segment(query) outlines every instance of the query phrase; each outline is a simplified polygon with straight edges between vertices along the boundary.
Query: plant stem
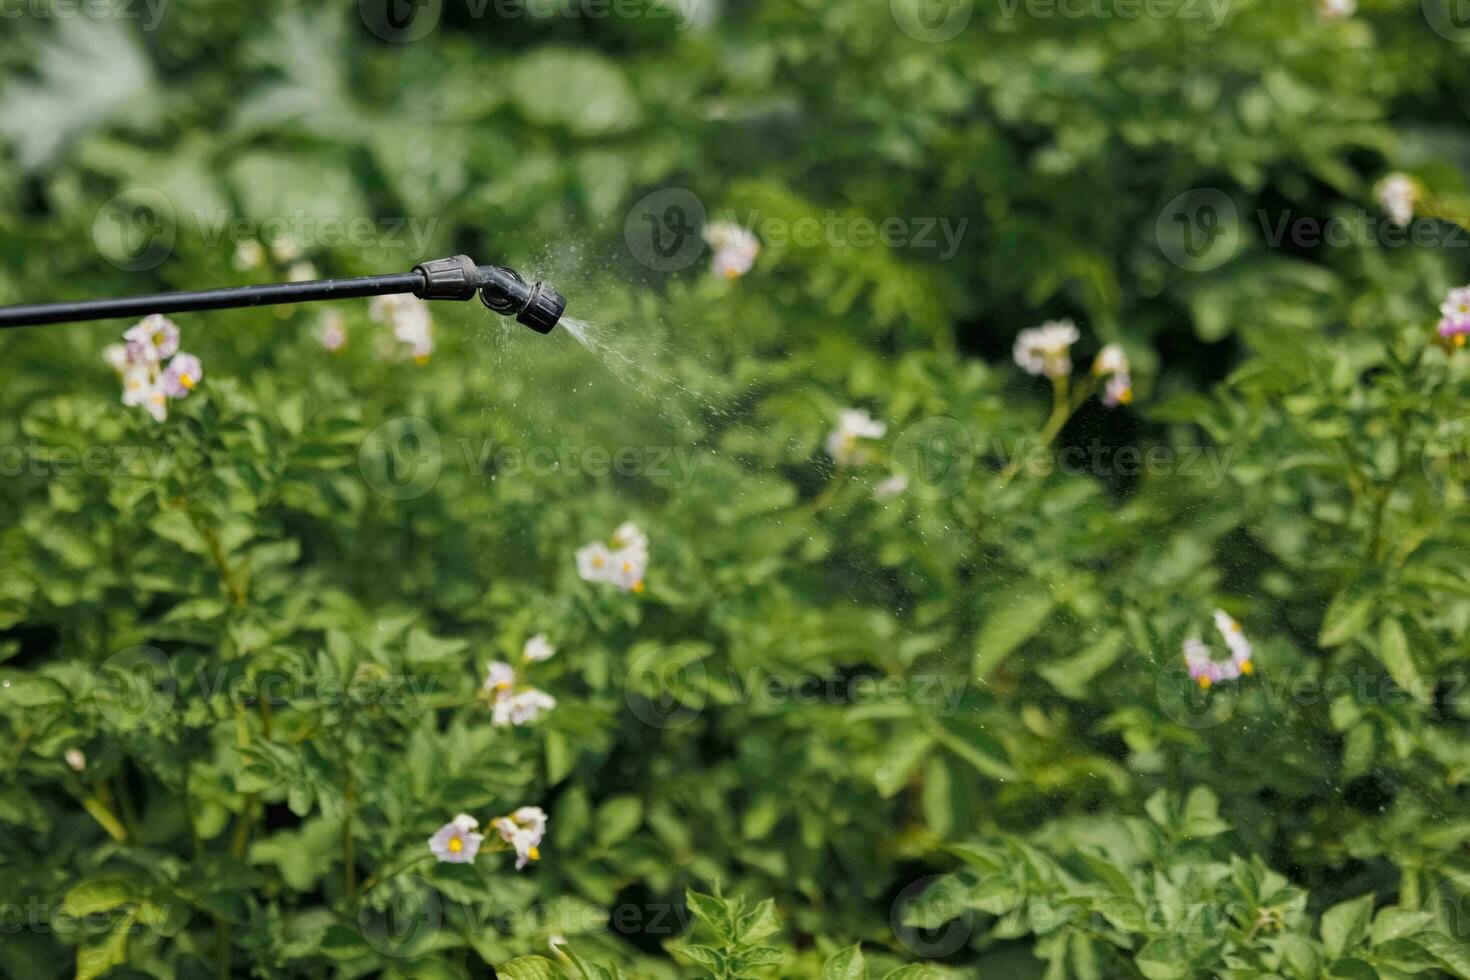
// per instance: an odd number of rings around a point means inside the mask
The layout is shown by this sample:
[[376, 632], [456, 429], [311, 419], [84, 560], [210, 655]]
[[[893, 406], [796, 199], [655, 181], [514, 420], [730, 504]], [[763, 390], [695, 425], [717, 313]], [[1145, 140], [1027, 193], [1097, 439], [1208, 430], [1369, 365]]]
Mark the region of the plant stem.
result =
[[208, 545], [212, 557], [226, 590], [237, 607], [245, 606], [246, 595], [244, 586], [231, 569], [217, 533], [214, 529], [203, 523], [191, 514], [191, 519]]
[[342, 844], [344, 868], [344, 886], [345, 894], [349, 902], [354, 898], [356, 884], [355, 879], [355, 855], [353, 833], [354, 784], [351, 766], [346, 760], [345, 750], [343, 754], [344, 766], [344, 816], [342, 830]]
[[82, 799], [82, 805], [114, 840], [120, 843], [128, 843], [128, 832], [109, 807], [96, 794]]
[[[1070, 392], [1069, 376], [1053, 379], [1053, 408], [1037, 439], [1037, 449], [1044, 450], [1050, 446], [1075, 411], [1091, 394], [1092, 385], [1090, 381], [1080, 384], [1074, 392]], [[997, 477], [996, 489], [1004, 488], [1020, 469], [1024, 461], [1024, 454], [1017, 453]]]

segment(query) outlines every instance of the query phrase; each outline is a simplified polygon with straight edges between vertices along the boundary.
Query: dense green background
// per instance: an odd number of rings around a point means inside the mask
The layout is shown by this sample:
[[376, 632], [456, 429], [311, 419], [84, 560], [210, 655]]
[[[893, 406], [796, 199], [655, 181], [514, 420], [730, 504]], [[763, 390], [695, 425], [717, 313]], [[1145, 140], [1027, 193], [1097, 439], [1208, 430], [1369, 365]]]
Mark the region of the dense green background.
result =
[[[957, 37], [926, 43], [901, 30], [919, 0], [723, 0], [595, 18], [583, 7], [479, 9], [448, 0], [437, 26], [412, 44], [384, 41], [353, 4], [174, 2], [118, 19], [70, 16], [43, 2], [5, 20], [0, 65], [0, 302], [72, 298], [283, 278], [284, 263], [241, 271], [219, 219], [416, 221], [429, 237], [305, 250], [324, 275], [394, 272], [457, 251], [553, 280], [594, 329], [595, 351], [561, 330], [543, 339], [470, 306], [438, 304], [432, 361], [386, 358], [365, 302], [342, 304], [351, 340], [335, 355], [314, 339], [320, 310], [253, 310], [177, 317], [207, 380], [162, 426], [123, 405], [101, 351], [127, 323], [57, 327], [0, 334], [0, 674], [0, 969], [12, 976], [481, 976], [563, 934], [580, 955], [635, 976], [865, 976], [849, 946], [861, 942], [876, 976], [907, 962], [905, 977], [1470, 976], [1470, 723], [1465, 491], [1466, 356], [1428, 344], [1441, 296], [1466, 279], [1467, 231], [1427, 220], [1417, 245], [1389, 236], [1371, 186], [1391, 169], [1416, 174], [1439, 217], [1463, 215], [1469, 49], [1436, 0], [1363, 0], [1356, 16], [1328, 21], [1309, 0], [1094, 5], [1080, 18], [1045, 4], [978, 3]], [[969, 222], [958, 249], [767, 245], [747, 277], [710, 276], [707, 255], [672, 273], [639, 263], [639, 200], [677, 187], [695, 194], [710, 216]], [[1111, 411], [1089, 401], [1061, 432], [1057, 448], [1167, 450], [1164, 466], [1004, 469], [1042, 430], [1051, 396], [1009, 358], [1016, 332], [1057, 315], [1079, 322], [1078, 366], [1116, 340], [1134, 361], [1135, 405]], [[484, 820], [524, 803], [552, 814], [542, 862], [518, 874], [497, 854], [466, 870], [424, 865], [424, 838], [461, 809]], [[559, 706], [532, 727], [496, 730], [474, 698], [486, 663], [539, 631], [560, 649], [535, 675]], [[1258, 647], [1256, 676], [1195, 695], [1177, 653], [1222, 606]], [[578, 581], [572, 553], [631, 518], [652, 538], [647, 591], [634, 595]], [[868, 466], [835, 469], [822, 446], [840, 411], [854, 405], [887, 423]], [[1171, 201], [1210, 191], [1209, 251], [1181, 262]], [[170, 242], [166, 260], [141, 271], [116, 219], [142, 216]], [[439, 470], [407, 500], [384, 483], [384, 446]], [[589, 474], [565, 462], [630, 446], [643, 454], [637, 472]], [[1363, 232], [1327, 245], [1271, 236], [1336, 216]], [[499, 447], [565, 461], [556, 471], [495, 466]], [[172, 672], [131, 690], [115, 668], [138, 658]], [[911, 473], [911, 493], [876, 502], [871, 488], [894, 468]], [[501, 976], [546, 978], [549, 965], [524, 959]], [[387, 933], [382, 907], [423, 929]]]

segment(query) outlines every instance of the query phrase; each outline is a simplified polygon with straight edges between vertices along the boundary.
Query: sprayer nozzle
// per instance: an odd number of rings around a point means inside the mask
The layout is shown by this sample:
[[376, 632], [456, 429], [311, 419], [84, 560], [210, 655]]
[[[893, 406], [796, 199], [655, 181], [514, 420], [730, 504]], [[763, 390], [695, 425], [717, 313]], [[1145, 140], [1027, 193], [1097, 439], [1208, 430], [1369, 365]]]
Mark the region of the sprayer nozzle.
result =
[[544, 283], [529, 285], [514, 271], [503, 267], [485, 266], [479, 268], [481, 302], [489, 309], [502, 315], [514, 315], [517, 321], [542, 334], [548, 333], [555, 327], [565, 309], [566, 301], [556, 290]]

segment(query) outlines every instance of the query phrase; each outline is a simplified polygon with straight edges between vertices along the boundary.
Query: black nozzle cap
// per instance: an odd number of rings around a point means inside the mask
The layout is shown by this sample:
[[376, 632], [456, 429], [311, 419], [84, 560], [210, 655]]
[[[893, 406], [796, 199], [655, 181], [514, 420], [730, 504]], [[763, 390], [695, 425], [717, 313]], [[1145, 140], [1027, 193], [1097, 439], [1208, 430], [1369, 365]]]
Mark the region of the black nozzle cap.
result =
[[531, 293], [524, 306], [517, 315], [517, 321], [542, 334], [547, 334], [557, 325], [565, 309], [566, 299], [548, 284], [538, 282], [532, 289]]

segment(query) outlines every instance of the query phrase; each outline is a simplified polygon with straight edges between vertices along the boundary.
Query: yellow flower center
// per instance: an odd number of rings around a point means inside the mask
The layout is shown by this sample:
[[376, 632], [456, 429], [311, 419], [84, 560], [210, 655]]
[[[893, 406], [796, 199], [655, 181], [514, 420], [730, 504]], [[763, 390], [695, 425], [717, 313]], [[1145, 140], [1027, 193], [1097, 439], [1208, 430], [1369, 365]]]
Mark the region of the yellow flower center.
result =
[[1246, 660], [1241, 663], [1240, 667], [1243, 674], [1250, 675], [1254, 673], [1254, 667], [1252, 661]]
[[166, 336], [161, 332], [157, 332], [153, 335], [152, 340], [155, 346], [162, 346]]
[[599, 555], [594, 555], [592, 559], [592, 564], [594, 568], [600, 568], [605, 564], [603, 557]]
[[632, 591], [635, 593], [642, 593], [645, 589], [645, 584], [643, 580], [640, 580], [632, 586]]
[[186, 389], [192, 390], [196, 386], [197, 382], [187, 373], [182, 373], [179, 377], [179, 383]]
[[1120, 403], [1126, 405], [1131, 403], [1133, 399], [1133, 392], [1131, 387], [1122, 390], [1117, 396]]
[[457, 837], [452, 837], [448, 843], [447, 848], [451, 853], [460, 853], [463, 849], [463, 842], [461, 838]]
[[1457, 347], [1463, 347], [1466, 343], [1466, 335], [1462, 333], [1455, 335], [1454, 342]]
[[418, 365], [425, 365], [429, 363], [430, 359], [430, 355], [424, 354], [426, 355], [418, 355], [414, 357], [414, 362]]
[[538, 861], [540, 856], [539, 848], [533, 846], [528, 849], [527, 854], [528, 858], [532, 861]]
[[1211, 686], [1212, 682], [1211, 678], [1206, 675], [1199, 678], [1198, 681], [1199, 686], [1203, 689], [1207, 689]]

